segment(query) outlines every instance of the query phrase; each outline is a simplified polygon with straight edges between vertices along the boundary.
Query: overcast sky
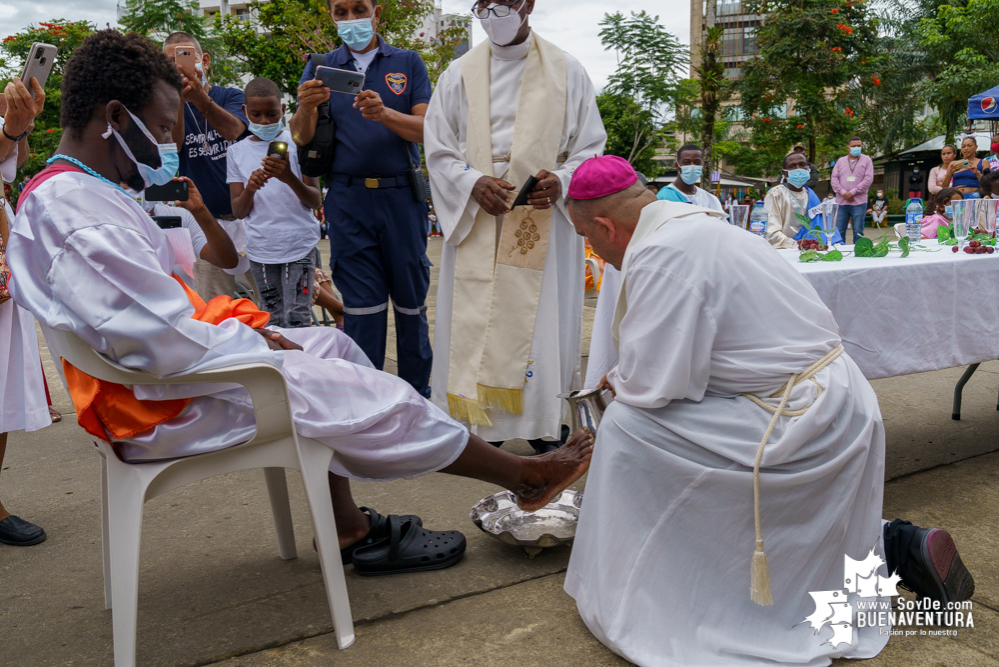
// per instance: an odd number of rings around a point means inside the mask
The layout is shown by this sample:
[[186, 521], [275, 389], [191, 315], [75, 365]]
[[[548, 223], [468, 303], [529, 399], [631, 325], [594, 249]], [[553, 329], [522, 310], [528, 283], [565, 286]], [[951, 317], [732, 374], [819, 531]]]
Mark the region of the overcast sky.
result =
[[[598, 23], [607, 11], [636, 12], [643, 10], [660, 17], [660, 22], [683, 43], [689, 43], [689, 2], [685, 0], [617, 0], [612, 3], [599, 0], [538, 0], [531, 23], [539, 33], [578, 58], [584, 65], [598, 88], [602, 88], [608, 77], [615, 70], [616, 62], [613, 53], [603, 51], [598, 35]], [[0, 0], [0, 38], [19, 31], [30, 24], [57, 18], [93, 21], [102, 29], [107, 24], [116, 25], [116, 0]], [[443, 0], [443, 7], [446, 12], [467, 13], [474, 0]], [[473, 40], [478, 43], [486, 38], [479, 26], [475, 24]]]

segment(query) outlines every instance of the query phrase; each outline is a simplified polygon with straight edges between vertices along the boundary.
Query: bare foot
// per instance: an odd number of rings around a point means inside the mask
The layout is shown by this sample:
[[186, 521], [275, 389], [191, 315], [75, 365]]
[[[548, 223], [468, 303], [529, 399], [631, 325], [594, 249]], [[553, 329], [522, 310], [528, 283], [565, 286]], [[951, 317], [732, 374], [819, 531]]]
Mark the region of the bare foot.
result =
[[512, 491], [516, 497], [518, 506], [526, 512], [536, 512], [551, 502], [563, 491], [575, 482], [588, 470], [593, 450], [594, 436], [590, 430], [583, 428], [572, 435], [565, 445], [554, 451], [544, 455], [526, 458], [522, 462], [524, 474], [522, 483]]

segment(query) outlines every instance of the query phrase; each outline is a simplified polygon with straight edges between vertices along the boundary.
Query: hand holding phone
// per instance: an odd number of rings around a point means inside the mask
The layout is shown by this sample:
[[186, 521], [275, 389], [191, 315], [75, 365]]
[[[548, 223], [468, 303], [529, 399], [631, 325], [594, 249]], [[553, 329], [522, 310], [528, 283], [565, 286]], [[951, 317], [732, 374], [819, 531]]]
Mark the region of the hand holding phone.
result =
[[174, 60], [176, 64], [181, 71], [186, 70], [189, 72], [195, 72], [199, 61], [197, 54], [193, 46], [182, 45], [176, 47], [174, 55]]
[[347, 94], [356, 95], [362, 91], [365, 78], [365, 74], [357, 71], [344, 70], [323, 66], [318, 66], [315, 71], [314, 79], [322, 81], [324, 85], [332, 91]]
[[[44, 43], [32, 43], [20, 80], [30, 85], [32, 77], [36, 79], [39, 87], [43, 90], [48, 77], [54, 66], [58, 50], [56, 46]], [[33, 100], [36, 96], [36, 91], [33, 86], [28, 91]]]
[[262, 162], [263, 169], [269, 177], [275, 178], [282, 182], [286, 182], [290, 180], [293, 175], [288, 157], [283, 158], [272, 155], [268, 155]]

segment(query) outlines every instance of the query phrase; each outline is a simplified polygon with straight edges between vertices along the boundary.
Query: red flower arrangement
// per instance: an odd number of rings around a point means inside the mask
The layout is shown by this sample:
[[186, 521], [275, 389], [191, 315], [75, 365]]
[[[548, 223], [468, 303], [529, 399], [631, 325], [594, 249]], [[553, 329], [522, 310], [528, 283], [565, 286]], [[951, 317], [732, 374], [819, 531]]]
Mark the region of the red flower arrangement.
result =
[[872, 78], [874, 85], [878, 86], [882, 83], [880, 79], [877, 75], [873, 75]]

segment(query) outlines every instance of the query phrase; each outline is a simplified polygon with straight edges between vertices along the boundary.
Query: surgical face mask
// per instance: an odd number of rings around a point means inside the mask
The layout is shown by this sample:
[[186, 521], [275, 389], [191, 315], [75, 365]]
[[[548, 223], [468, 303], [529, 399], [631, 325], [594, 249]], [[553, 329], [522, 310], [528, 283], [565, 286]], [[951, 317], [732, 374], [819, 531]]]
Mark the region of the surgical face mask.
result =
[[945, 206], [944, 215], [949, 218], [953, 218], [953, 209], [952, 205], [949, 204]]
[[914, 168], [913, 171], [914, 174], [918, 174], [919, 173], [919, 169], [918, 168]]
[[856, 157], [860, 155], [862, 151], [862, 147], [851, 147], [849, 152], [851, 156]]
[[369, 45], [374, 35], [372, 17], [360, 19], [343, 21], [336, 21], [338, 34], [348, 47], [355, 51], [361, 51]]
[[[527, 20], [527, 15], [521, 16], [517, 8], [522, 3], [517, 3], [506, 17], [498, 17], [491, 11], [487, 19], [480, 19], [482, 27], [492, 42], [498, 46], [507, 46], [515, 40], [521, 28]], [[497, 7], [497, 3], [491, 3], [489, 7]]]
[[787, 171], [787, 179], [790, 184], [795, 187], [798, 188], [802, 187], [810, 178], [810, 171], [807, 169], [800, 168]]
[[161, 163], [160, 167], [155, 168], [137, 160], [124, 138], [109, 124], [107, 131], [101, 136], [106, 139], [113, 133], [126, 155], [130, 158], [137, 167], [145, 188], [154, 185], [162, 185], [170, 181], [176, 174], [179, 168], [180, 159], [175, 143], [159, 144], [145, 126], [143, 122], [130, 111], [125, 108], [136, 125], [147, 138], [157, 147]]
[[248, 127], [249, 131], [263, 141], [273, 141], [276, 137], [282, 133], [286, 125], [286, 120], [282, 117], [277, 123], [265, 124], [260, 124], [249, 122]]
[[881, 198], [883, 197], [883, 193], [882, 192], [878, 192], [877, 194], [877, 198]]
[[685, 165], [680, 167], [680, 176], [683, 182], [688, 185], [692, 185], [700, 181], [702, 177], [703, 169], [703, 165]]

